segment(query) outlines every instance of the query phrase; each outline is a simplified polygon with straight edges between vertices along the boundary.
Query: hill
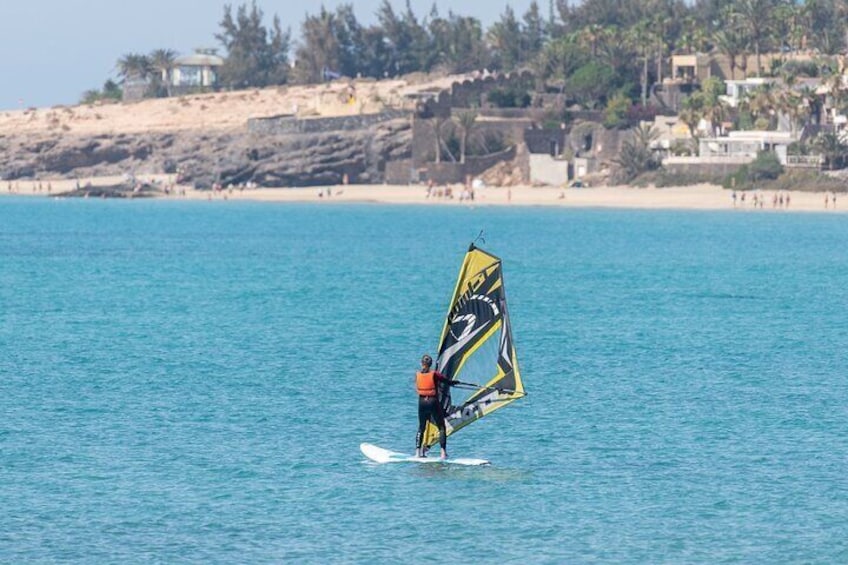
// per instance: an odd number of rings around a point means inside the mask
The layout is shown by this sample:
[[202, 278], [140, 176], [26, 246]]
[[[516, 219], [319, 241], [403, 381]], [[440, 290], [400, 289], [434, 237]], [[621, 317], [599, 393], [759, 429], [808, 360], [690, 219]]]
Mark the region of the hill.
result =
[[296, 135], [261, 135], [247, 130], [248, 119], [288, 115], [301, 119], [372, 115], [391, 109], [414, 110], [416, 93], [437, 92], [466, 77], [411, 75], [401, 79], [380, 81], [366, 80], [338, 81], [322, 85], [279, 87], [148, 100], [132, 103], [96, 104], [0, 112], [0, 175], [3, 179], [91, 177], [130, 174], [176, 174], [183, 181], [206, 187], [215, 182], [238, 184], [259, 176], [267, 186], [299, 186], [340, 182], [345, 175], [357, 182], [378, 182], [387, 159], [405, 157], [405, 143], [411, 135], [408, 119], [395, 119], [352, 131], [307, 133]]

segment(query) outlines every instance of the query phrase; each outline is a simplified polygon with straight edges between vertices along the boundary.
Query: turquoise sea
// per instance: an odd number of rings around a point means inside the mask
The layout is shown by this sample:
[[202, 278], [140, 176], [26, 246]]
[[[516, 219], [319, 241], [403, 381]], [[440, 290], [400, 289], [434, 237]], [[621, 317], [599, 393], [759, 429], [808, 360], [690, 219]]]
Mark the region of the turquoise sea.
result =
[[[204, 202], [118, 202], [0, 198], [0, 562], [173, 563], [445, 563], [847, 563], [848, 554], [848, 216], [814, 214], [425, 207]], [[482, 468], [368, 464], [357, 448], [363, 440], [401, 451], [413, 450], [417, 407], [411, 380], [422, 352], [433, 353], [463, 253], [482, 228], [488, 250], [503, 257], [513, 330], [528, 397], [463, 430], [448, 442], [451, 455], [488, 458], [494, 465]]]

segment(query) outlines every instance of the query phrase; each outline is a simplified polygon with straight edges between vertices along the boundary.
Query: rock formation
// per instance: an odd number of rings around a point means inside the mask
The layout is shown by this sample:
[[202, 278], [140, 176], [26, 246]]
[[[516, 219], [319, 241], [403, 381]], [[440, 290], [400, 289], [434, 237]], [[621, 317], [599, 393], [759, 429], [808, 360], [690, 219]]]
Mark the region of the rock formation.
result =
[[200, 188], [209, 188], [215, 181], [225, 185], [251, 182], [261, 186], [287, 187], [341, 183], [345, 174], [352, 183], [382, 183], [386, 160], [408, 158], [411, 139], [409, 120], [399, 119], [378, 124], [361, 130], [281, 135], [249, 133], [245, 130], [212, 132], [184, 131], [169, 133], [129, 134], [85, 136], [57, 135], [8, 135], [0, 137], [0, 176], [6, 180], [37, 177], [80, 178], [129, 174], [179, 174], [180, 180]]

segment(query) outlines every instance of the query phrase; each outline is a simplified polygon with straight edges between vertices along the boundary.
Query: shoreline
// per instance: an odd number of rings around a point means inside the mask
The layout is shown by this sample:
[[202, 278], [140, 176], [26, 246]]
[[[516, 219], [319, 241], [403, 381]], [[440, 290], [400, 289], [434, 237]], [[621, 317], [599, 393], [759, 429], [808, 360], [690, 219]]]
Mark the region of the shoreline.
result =
[[[342, 185], [301, 188], [281, 188], [225, 189], [218, 191], [203, 191], [177, 186], [173, 194], [157, 196], [143, 200], [243, 201], [293, 203], [341, 203], [484, 207], [497, 206], [572, 208], [594, 208], [658, 210], [733, 210], [759, 212], [817, 212], [836, 213], [848, 211], [848, 196], [838, 195], [834, 205], [832, 193], [794, 191], [747, 191], [745, 201], [741, 200], [742, 192], [738, 192], [735, 204], [731, 191], [715, 185], [702, 184], [690, 186], [661, 188], [610, 187], [568, 188], [519, 186], [478, 188], [474, 192], [474, 199], [462, 198], [462, 187], [453, 186], [453, 198], [428, 196], [426, 185]], [[76, 185], [75, 179], [28, 181], [0, 181], [0, 195], [56, 198], [57, 193], [69, 191]], [[103, 177], [85, 180], [95, 187], [121, 182], [121, 177]], [[168, 175], [142, 175], [140, 181], [169, 183]], [[789, 195], [789, 206], [778, 199]], [[758, 204], [753, 203], [756, 194]]]

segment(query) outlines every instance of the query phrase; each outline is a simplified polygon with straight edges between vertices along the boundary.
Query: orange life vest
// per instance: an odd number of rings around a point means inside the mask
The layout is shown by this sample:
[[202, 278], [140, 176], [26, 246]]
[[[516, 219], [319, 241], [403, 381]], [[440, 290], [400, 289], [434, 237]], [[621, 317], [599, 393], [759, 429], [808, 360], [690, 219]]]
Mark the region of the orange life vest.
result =
[[426, 373], [418, 372], [416, 375], [416, 385], [419, 396], [436, 396], [436, 385], [435, 372], [431, 371]]

